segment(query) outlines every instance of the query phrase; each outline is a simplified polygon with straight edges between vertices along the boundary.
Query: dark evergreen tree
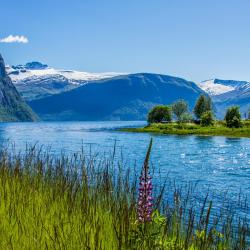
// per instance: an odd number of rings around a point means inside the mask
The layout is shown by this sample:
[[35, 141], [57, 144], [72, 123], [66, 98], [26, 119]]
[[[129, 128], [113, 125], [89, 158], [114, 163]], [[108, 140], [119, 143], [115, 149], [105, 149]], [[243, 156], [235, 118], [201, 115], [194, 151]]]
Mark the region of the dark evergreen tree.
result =
[[194, 109], [194, 113], [197, 118], [198, 119], [200, 120], [203, 113], [208, 111], [212, 111], [212, 105], [213, 107], [211, 99], [209, 96], [201, 95], [196, 102]]
[[224, 119], [225, 119], [227, 127], [234, 128], [239, 128], [241, 125], [241, 115], [239, 109], [239, 107], [237, 106], [233, 106], [229, 108], [228, 108]]

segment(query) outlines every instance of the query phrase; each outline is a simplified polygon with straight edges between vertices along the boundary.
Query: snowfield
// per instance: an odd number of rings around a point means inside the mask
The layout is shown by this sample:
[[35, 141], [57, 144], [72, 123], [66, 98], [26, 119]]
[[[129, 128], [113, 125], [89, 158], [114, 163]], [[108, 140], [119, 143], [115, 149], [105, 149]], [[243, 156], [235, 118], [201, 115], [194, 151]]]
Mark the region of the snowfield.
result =
[[20, 84], [31, 83], [33, 78], [36, 83], [39, 79], [44, 80], [42, 79], [50, 77], [57, 78], [64, 77], [68, 79], [70, 83], [78, 85], [84, 82], [98, 80], [102, 79], [109, 78], [119, 75], [123, 75], [124, 73], [109, 72], [101, 73], [94, 73], [84, 72], [72, 70], [62, 70], [49, 67], [46, 65], [39, 68], [30, 68], [26, 66], [28, 64], [24, 65], [12, 66], [7, 66], [6, 69], [14, 84]]
[[197, 85], [199, 86], [199, 87], [210, 95], [213, 96], [219, 95], [222, 94], [235, 90], [235, 87], [221, 84], [219, 83], [215, 83], [213, 78], [210, 80], [203, 81]]
[[45, 64], [38, 62], [31, 62], [24, 65], [11, 66], [7, 66], [6, 69], [7, 72], [19, 92], [26, 101], [43, 98], [52, 95], [57, 94], [77, 88], [85, 84], [93, 82], [93, 81], [111, 78], [120, 75], [124, 75], [121, 73], [108, 72], [104, 73], [91, 73], [72, 70], [64, 70], [52, 68]]

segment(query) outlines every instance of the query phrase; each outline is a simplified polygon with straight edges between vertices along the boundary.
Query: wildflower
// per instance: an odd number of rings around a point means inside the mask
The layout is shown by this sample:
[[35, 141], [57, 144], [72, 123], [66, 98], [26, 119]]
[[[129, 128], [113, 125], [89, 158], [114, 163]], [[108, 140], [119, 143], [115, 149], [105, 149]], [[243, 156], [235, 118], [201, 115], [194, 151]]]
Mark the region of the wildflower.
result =
[[137, 213], [139, 222], [143, 223], [148, 222], [150, 222], [152, 218], [152, 209], [153, 205], [152, 200], [153, 202], [152, 193], [152, 179], [149, 175], [149, 163], [148, 165], [151, 150], [152, 146], [152, 139], [151, 139], [147, 153], [142, 170], [142, 172], [140, 178], [139, 189], [139, 193], [137, 207]]

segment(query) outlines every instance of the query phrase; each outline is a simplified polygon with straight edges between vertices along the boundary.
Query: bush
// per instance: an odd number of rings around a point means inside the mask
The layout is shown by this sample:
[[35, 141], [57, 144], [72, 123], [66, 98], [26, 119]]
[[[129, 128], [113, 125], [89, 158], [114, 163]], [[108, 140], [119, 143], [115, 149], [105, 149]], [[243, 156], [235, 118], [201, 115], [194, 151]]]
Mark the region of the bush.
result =
[[169, 106], [159, 105], [160, 106], [156, 106], [149, 112], [148, 117], [148, 123], [159, 123], [164, 121], [167, 122], [171, 122], [172, 118], [171, 108]]
[[203, 113], [201, 117], [201, 126], [208, 126], [213, 125], [214, 120], [213, 115], [214, 114], [210, 111], [207, 111]]
[[209, 96], [201, 95], [196, 102], [194, 109], [194, 113], [197, 118], [197, 119], [201, 119], [202, 114], [207, 111], [212, 111], [212, 102], [210, 97]]
[[183, 114], [182, 114], [180, 118], [180, 120], [178, 120], [178, 124], [177, 127], [178, 129], [182, 129], [185, 128], [185, 123], [192, 122], [193, 118], [191, 114], [187, 112]]
[[241, 127], [241, 115], [239, 109], [239, 107], [237, 106], [233, 106], [229, 108], [228, 107], [224, 120], [225, 118], [226, 124], [226, 126], [232, 128], [237, 128]]
[[192, 122], [193, 120], [193, 116], [189, 113], [188, 112], [184, 113], [181, 117], [181, 122], [187, 123], [188, 122]]

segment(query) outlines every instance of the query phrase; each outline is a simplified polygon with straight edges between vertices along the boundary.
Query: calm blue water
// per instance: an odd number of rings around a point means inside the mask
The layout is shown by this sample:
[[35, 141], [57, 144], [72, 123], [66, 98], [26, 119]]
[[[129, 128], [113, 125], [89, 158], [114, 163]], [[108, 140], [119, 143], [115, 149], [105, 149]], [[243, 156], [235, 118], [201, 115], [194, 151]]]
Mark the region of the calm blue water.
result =
[[143, 126], [145, 122], [42, 122], [40, 123], [4, 123], [0, 124], [0, 145], [3, 146], [15, 144], [16, 150], [24, 150], [27, 143], [31, 145], [37, 144], [51, 147], [51, 151], [56, 154], [61, 152], [72, 153], [80, 151], [82, 146], [87, 153], [91, 147], [92, 152], [111, 152], [116, 141], [117, 154], [122, 151], [124, 160], [127, 166], [133, 167], [135, 162], [137, 162], [137, 166], [141, 166], [150, 138], [153, 137], [154, 143], [151, 157], [151, 161], [156, 171], [160, 171], [162, 181], [168, 175], [176, 180], [177, 183], [198, 181], [201, 193], [209, 188], [216, 193], [219, 193], [228, 191], [232, 200], [237, 199], [237, 194], [240, 192], [248, 196], [248, 201], [250, 194], [250, 139], [246, 138], [209, 137], [193, 136], [156, 135], [139, 133], [128, 133], [115, 131], [116, 127]]

